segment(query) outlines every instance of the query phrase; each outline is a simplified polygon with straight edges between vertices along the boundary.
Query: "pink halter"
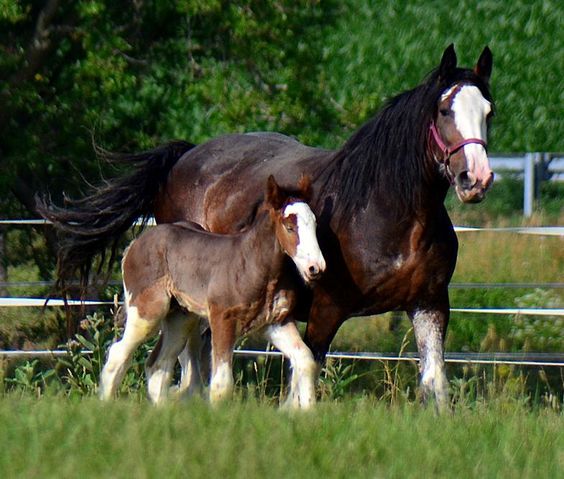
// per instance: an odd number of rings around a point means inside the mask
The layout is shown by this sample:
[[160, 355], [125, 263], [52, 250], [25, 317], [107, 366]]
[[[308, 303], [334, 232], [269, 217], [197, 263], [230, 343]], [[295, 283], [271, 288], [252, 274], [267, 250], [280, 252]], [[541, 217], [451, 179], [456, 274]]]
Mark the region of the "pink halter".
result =
[[487, 152], [487, 144], [484, 140], [477, 138], [469, 138], [463, 140], [451, 147], [448, 147], [441, 138], [436, 126], [435, 121], [432, 121], [430, 128], [430, 132], [437, 145], [442, 152], [445, 156], [445, 164], [450, 158], [450, 157], [466, 145], [469, 144], [477, 144], [482, 145]]
[[487, 150], [487, 146], [486, 142], [478, 138], [469, 138], [463, 140], [451, 147], [448, 147], [441, 138], [434, 120], [430, 124], [430, 134], [438, 147], [444, 155], [443, 163], [445, 168], [446, 175], [450, 183], [454, 186], [455, 178], [450, 168], [450, 160], [451, 156], [468, 144], [478, 144], [483, 146]]

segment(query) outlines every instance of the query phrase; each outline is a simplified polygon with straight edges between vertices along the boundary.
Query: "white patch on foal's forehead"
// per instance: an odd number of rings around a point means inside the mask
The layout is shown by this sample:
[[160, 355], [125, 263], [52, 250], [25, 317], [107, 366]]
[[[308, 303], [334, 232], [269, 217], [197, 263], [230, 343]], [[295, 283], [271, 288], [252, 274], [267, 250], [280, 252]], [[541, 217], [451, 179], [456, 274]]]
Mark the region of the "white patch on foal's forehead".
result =
[[325, 269], [325, 262], [317, 240], [316, 229], [316, 219], [314, 214], [308, 205], [303, 202], [296, 202], [288, 205], [284, 208], [283, 213], [284, 218], [294, 214], [296, 218], [298, 234], [298, 241], [296, 253], [292, 258], [300, 270], [306, 270], [313, 261], [322, 269]]
[[283, 212], [283, 216], [286, 218], [292, 214], [296, 215], [298, 224], [298, 228], [302, 227], [307, 228], [311, 228], [315, 229], [316, 225], [316, 220], [315, 216], [308, 205], [303, 202], [296, 202], [288, 205], [284, 208]]
[[463, 85], [453, 97], [451, 109], [454, 113], [454, 118], [456, 126], [463, 138], [478, 138], [486, 141], [486, 118], [491, 110], [491, 104], [483, 96], [478, 87], [471, 85]]

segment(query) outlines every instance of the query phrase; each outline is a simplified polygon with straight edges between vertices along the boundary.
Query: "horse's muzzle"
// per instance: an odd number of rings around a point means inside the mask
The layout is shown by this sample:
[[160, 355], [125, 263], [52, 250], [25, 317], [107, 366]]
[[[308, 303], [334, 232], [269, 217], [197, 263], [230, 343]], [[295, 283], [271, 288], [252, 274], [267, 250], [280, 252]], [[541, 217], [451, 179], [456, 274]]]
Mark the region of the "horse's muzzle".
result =
[[494, 173], [490, 172], [489, 176], [484, 180], [479, 180], [471, 173], [467, 171], [463, 171], [455, 177], [455, 191], [460, 201], [464, 203], [477, 203], [481, 201], [485, 198], [487, 190], [491, 187], [494, 177]]

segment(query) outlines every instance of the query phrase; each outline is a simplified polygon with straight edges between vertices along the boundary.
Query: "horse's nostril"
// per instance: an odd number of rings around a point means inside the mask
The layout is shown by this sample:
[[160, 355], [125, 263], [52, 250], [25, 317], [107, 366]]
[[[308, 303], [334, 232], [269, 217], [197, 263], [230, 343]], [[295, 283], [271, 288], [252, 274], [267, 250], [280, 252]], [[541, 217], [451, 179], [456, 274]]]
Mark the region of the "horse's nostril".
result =
[[313, 275], [317, 274], [318, 272], [318, 270], [316, 266], [312, 265], [310, 266], [309, 267], [309, 273]]
[[468, 171], [464, 171], [460, 173], [459, 173], [456, 178], [456, 182], [458, 186], [464, 189], [470, 189], [473, 185], [473, 179], [472, 175], [470, 175]]

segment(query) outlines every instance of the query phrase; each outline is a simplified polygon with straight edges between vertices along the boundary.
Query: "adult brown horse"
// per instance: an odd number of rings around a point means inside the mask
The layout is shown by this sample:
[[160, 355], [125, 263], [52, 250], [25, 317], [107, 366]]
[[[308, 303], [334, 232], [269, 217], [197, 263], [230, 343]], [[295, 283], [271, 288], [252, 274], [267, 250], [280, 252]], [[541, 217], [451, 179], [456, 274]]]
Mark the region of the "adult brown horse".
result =
[[135, 171], [62, 208], [40, 204], [41, 213], [68, 236], [59, 256], [60, 274], [62, 278], [79, 268], [86, 278], [93, 257], [115, 242], [138, 216], [153, 214], [159, 223], [193, 220], [209, 231], [227, 233], [240, 231], [247, 225], [261, 199], [264, 181], [271, 173], [286, 187], [303, 171], [312, 177], [314, 191], [311, 206], [318, 219], [320, 245], [327, 262], [327, 272], [311, 291], [303, 290], [295, 314], [298, 319], [308, 320], [305, 338], [317, 361], [322, 362], [339, 327], [349, 317], [404, 309], [411, 319], [420, 356], [421, 386], [424, 396], [435, 399], [439, 409], [448, 405], [448, 387], [444, 363], [444, 341], [449, 318], [448, 284], [456, 265], [458, 242], [443, 202], [451, 184], [463, 203], [480, 202], [494, 179], [486, 152], [487, 127], [493, 106], [488, 84], [492, 68], [492, 54], [486, 46], [473, 70], [458, 68], [455, 50], [451, 44], [444, 52], [439, 66], [422, 84], [391, 99], [377, 115], [366, 123], [337, 151], [309, 147], [281, 134], [269, 133], [226, 135], [197, 146], [177, 141], [151, 151], [121, 158], [137, 166]]

